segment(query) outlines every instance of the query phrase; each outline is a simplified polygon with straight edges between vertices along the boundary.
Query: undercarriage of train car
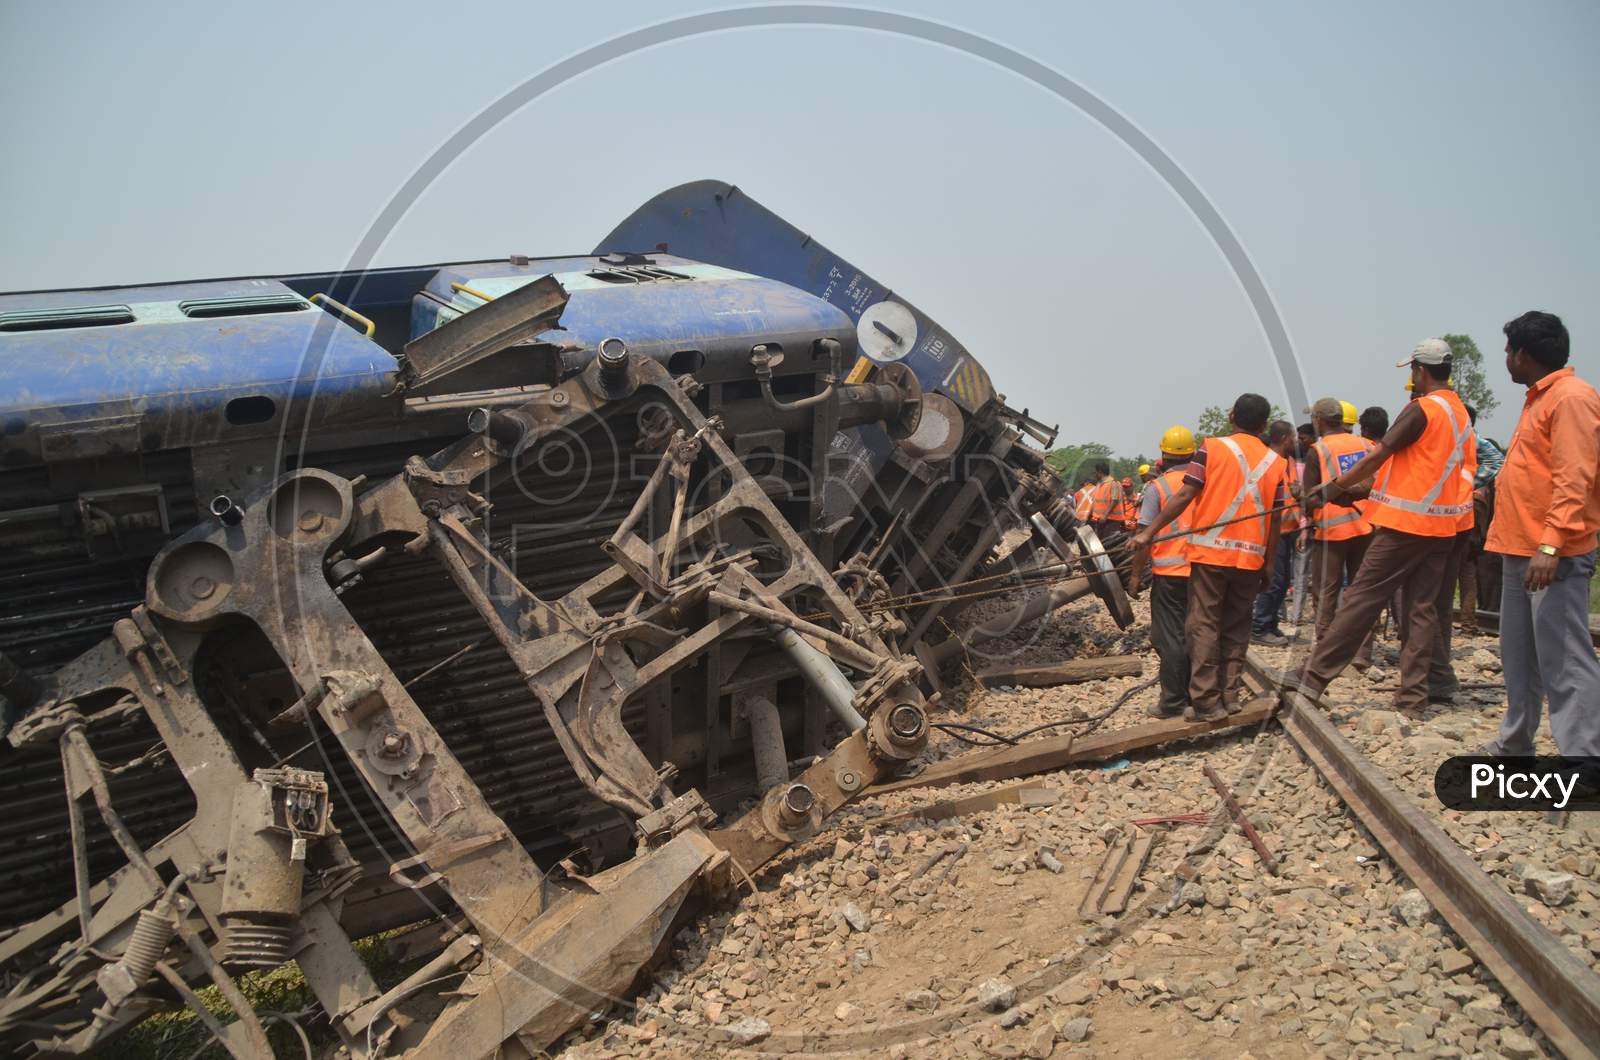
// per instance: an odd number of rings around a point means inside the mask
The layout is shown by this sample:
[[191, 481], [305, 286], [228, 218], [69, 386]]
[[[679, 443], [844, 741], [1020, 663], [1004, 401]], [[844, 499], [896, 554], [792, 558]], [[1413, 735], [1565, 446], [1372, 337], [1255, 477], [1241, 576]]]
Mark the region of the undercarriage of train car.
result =
[[[923, 748], [938, 665], [969, 645], [944, 633], [938, 589], [992, 571], [1000, 531], [1031, 519], [1038, 551], [1085, 572], [1018, 610], [1021, 620], [1093, 591], [1126, 620], [1118, 577], [1091, 533], [1065, 545], [1059, 482], [1019, 437], [1043, 429], [994, 399], [974, 418], [891, 362], [845, 376], [839, 340], [819, 334], [803, 350], [758, 343], [736, 371], [690, 371], [632, 351], [626, 334], [605, 339], [579, 367], [537, 337], [558, 326], [569, 294], [547, 277], [446, 322], [405, 347], [396, 387], [405, 400], [458, 410], [460, 437], [383, 475], [291, 465], [245, 495], [214, 495], [147, 564], [138, 605], [115, 616], [108, 636], [50, 673], [0, 672], [17, 717], [5, 753], [22, 801], [8, 811], [35, 824], [38, 910], [9, 917], [0, 944], [0, 1043], [40, 1055], [85, 1054], [158, 1009], [187, 1004], [236, 1057], [270, 1056], [264, 1024], [238, 989], [237, 975], [294, 960], [349, 1055], [469, 1058], [543, 1050], [589, 1013], [624, 995], [694, 900], [729, 891]], [[352, 943], [365, 933], [442, 917], [441, 949], [399, 984], [380, 989]], [[860, 427], [890, 439], [890, 456], [855, 493], [850, 519], [825, 518], [831, 440]], [[401, 1005], [462, 968], [437, 1019], [411, 1023]], [[548, 385], [485, 388], [484, 380], [542, 359]], [[233, 1015], [218, 1021], [194, 991], [217, 988]]]

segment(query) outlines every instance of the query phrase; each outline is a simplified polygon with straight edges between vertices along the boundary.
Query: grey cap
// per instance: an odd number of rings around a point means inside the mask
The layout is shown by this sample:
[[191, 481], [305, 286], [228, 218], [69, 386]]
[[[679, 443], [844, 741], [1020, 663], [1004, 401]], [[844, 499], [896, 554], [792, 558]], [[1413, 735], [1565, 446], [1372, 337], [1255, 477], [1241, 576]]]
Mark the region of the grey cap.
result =
[[1439, 338], [1428, 338], [1417, 344], [1409, 358], [1397, 363], [1396, 367], [1405, 367], [1413, 363], [1428, 365], [1441, 365], [1451, 360], [1452, 351], [1448, 343]]
[[1317, 400], [1309, 410], [1315, 418], [1342, 422], [1343, 416], [1343, 408], [1341, 403], [1338, 399], [1328, 398], [1323, 398]]

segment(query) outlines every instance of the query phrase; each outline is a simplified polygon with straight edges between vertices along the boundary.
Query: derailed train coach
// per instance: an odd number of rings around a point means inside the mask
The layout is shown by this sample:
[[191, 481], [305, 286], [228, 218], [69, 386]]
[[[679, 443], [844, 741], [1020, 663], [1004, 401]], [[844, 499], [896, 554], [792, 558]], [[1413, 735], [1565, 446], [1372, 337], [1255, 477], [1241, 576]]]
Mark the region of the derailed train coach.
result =
[[[927, 641], [943, 635], [946, 587], [986, 570], [1004, 528], [1027, 520], [1058, 553], [1067, 523], [1060, 481], [1042, 462], [1054, 432], [1006, 404], [977, 360], [930, 318], [728, 185], [701, 181], [658, 195], [586, 255], [0, 296], [0, 691], [9, 741], [0, 751], [0, 874], [11, 897], [0, 917], [0, 1040], [14, 1050], [81, 1054], [202, 981], [217, 985], [241, 1017], [220, 1036], [240, 1056], [265, 1042], [232, 977], [294, 958], [350, 1052], [487, 1055], [512, 1036], [535, 1051], [631, 979], [693, 894], [727, 885], [818, 827], [827, 814], [912, 757], [927, 735]], [[437, 915], [456, 926], [454, 940], [407, 984], [382, 992], [353, 955], [352, 938]], [[409, 1026], [397, 1004], [441, 970], [476, 961], [499, 1014], [489, 1021], [466, 989], [428, 1027]]]

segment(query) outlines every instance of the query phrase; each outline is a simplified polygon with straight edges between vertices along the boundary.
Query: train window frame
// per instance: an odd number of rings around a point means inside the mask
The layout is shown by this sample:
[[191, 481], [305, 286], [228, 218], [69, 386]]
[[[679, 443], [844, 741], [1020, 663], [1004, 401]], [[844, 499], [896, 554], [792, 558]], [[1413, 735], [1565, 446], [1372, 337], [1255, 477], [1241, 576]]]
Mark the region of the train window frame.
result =
[[0, 333], [8, 334], [112, 326], [132, 323], [136, 318], [131, 306], [123, 304], [106, 304], [108, 305], [63, 307], [49, 309], [0, 312]]
[[313, 308], [305, 299], [296, 294], [284, 293], [259, 296], [242, 296], [190, 299], [178, 303], [179, 310], [189, 319], [210, 319], [304, 311]]

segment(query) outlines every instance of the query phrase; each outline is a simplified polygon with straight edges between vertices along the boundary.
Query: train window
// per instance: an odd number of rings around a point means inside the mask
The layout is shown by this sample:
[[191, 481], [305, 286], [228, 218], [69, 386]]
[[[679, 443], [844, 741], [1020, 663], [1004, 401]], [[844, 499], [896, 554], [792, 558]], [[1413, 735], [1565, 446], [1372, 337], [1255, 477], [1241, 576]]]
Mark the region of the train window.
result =
[[272, 398], [265, 396], [249, 396], [230, 400], [225, 407], [225, 418], [230, 425], [241, 426], [264, 423], [270, 421], [276, 413], [276, 403]]
[[0, 332], [26, 332], [104, 326], [131, 323], [135, 318], [130, 308], [125, 305], [108, 305], [0, 313]]
[[189, 300], [178, 303], [180, 310], [188, 317], [202, 319], [300, 311], [310, 308], [309, 304], [295, 294], [273, 294], [275, 295]]

